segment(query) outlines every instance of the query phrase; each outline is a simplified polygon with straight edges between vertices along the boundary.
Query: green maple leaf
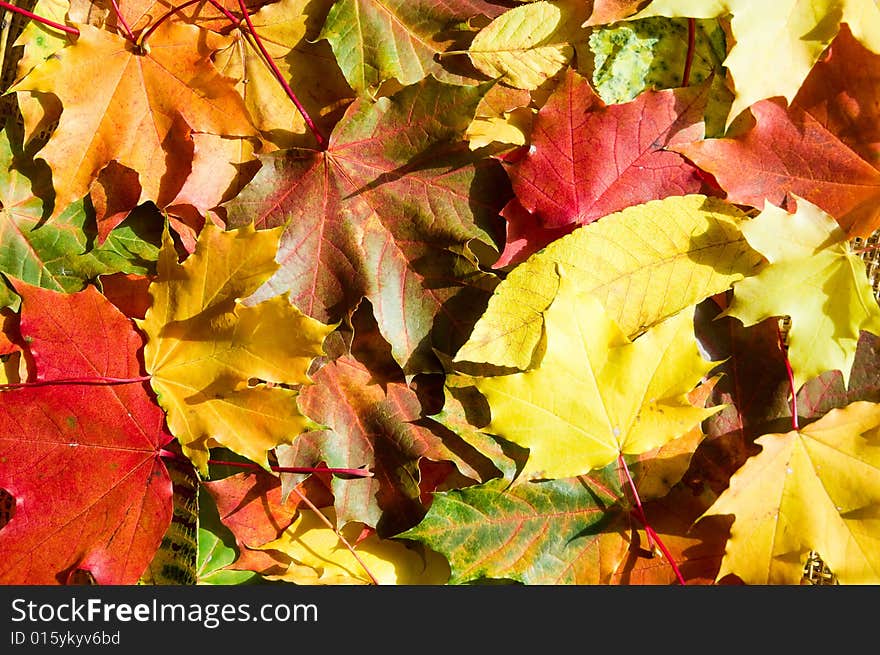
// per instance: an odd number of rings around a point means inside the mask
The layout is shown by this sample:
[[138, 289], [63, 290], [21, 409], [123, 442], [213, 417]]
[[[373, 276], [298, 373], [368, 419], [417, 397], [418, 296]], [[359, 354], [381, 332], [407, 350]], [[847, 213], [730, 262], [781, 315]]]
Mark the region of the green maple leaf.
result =
[[511, 488], [505, 480], [493, 480], [481, 485], [435, 494], [426, 518], [416, 526], [397, 536], [420, 541], [448, 558], [452, 574], [449, 583], [458, 584], [489, 578], [513, 580], [526, 584], [606, 584], [624, 557], [628, 546], [619, 534], [626, 529], [625, 514], [617, 503], [619, 486], [608, 469], [588, 477], [516, 485]]

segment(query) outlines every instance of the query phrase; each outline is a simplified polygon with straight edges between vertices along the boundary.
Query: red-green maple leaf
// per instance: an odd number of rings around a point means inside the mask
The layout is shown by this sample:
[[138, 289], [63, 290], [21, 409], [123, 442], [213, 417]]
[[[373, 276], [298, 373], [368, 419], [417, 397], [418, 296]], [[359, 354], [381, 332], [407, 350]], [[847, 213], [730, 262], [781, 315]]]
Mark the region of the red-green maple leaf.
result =
[[750, 108], [756, 122], [754, 127], [732, 138], [709, 139], [691, 143], [670, 145], [672, 149], [685, 155], [703, 169], [713, 174], [731, 202], [763, 208], [766, 201], [792, 210], [795, 205], [791, 194], [802, 197], [832, 215], [851, 236], [866, 235], [880, 225], [880, 172], [864, 160], [814, 117], [796, 105], [786, 108], [779, 99], [759, 101]]
[[535, 214], [544, 227], [551, 228], [574, 224], [582, 225], [619, 210], [654, 199], [702, 192], [704, 185], [700, 172], [680, 156], [665, 148], [701, 139], [703, 135], [702, 115], [706, 91], [700, 87], [643, 93], [630, 103], [606, 106], [585, 79], [570, 69], [535, 118], [528, 153], [508, 169], [516, 196], [525, 209]]
[[351, 106], [333, 132], [327, 152], [288, 150], [264, 156], [261, 170], [227, 207], [229, 227], [255, 222], [258, 228], [287, 225], [276, 257], [281, 269], [252, 298], [256, 300], [288, 290], [293, 303], [310, 316], [326, 322], [339, 321], [364, 295], [371, 301], [381, 332], [408, 374], [432, 365], [431, 345], [453, 353], [449, 341], [464, 340], [496, 279], [481, 272], [468, 244], [472, 239], [492, 244], [497, 214], [509, 195], [499, 162], [471, 153], [462, 139], [484, 89], [449, 85], [430, 78], [374, 102], [360, 99]]
[[[421, 418], [423, 412], [417, 394], [404, 383], [402, 374], [398, 380], [374, 380], [371, 371], [354, 357], [345, 355], [326, 365], [312, 377], [313, 383], [299, 395], [299, 407], [306, 415], [328, 428], [300, 435], [292, 445], [277, 448], [278, 462], [283, 466], [314, 466], [321, 461], [334, 468], [369, 468], [374, 477], [351, 479], [334, 478], [332, 484], [339, 524], [357, 521], [378, 528], [381, 534], [392, 534], [415, 524], [424, 514], [421, 496], [419, 463], [423, 459], [434, 461], [452, 461], [468, 476], [476, 479], [482, 476], [461, 455], [453, 451], [438, 434], [441, 430], [440, 425], [428, 426]], [[473, 453], [473, 449], [456, 437], [456, 450]]]
[[[164, 428], [164, 416], [143, 381], [120, 384], [53, 384], [0, 391], [0, 486], [16, 500], [12, 518], [0, 531], [0, 582], [7, 584], [62, 584], [78, 572], [88, 572], [98, 584], [135, 584], [157, 549], [172, 517], [171, 480], [158, 452], [172, 438]], [[144, 343], [132, 324], [92, 287], [69, 296], [14, 281], [15, 290], [22, 296], [21, 334], [37, 367], [34, 382], [76, 378], [110, 377], [128, 379], [142, 375], [138, 352]]]

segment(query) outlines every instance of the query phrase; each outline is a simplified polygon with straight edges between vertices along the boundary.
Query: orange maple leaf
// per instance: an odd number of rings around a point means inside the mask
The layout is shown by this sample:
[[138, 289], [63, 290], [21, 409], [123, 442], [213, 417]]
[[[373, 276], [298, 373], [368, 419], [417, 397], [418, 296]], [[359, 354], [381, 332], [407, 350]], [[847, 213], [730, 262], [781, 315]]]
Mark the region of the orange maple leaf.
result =
[[[193, 26], [167, 20], [149, 38], [148, 46], [141, 51], [123, 37], [83, 24], [75, 43], [66, 47], [40, 65], [10, 90], [17, 92], [53, 93], [61, 102], [63, 108], [58, 125], [39, 155], [51, 167], [56, 195], [54, 215], [89, 192], [103, 169], [114, 161], [138, 174], [138, 180], [128, 183], [141, 188], [129, 196], [136, 205], [151, 199], [161, 205], [162, 196], [173, 198], [185, 180], [192, 158], [191, 131], [234, 136], [256, 134], [241, 97], [235, 91], [231, 82], [214, 68], [209, 55], [222, 45], [222, 38]], [[102, 238], [116, 225], [101, 225], [100, 234]], [[117, 223], [125, 217], [117, 213]]]

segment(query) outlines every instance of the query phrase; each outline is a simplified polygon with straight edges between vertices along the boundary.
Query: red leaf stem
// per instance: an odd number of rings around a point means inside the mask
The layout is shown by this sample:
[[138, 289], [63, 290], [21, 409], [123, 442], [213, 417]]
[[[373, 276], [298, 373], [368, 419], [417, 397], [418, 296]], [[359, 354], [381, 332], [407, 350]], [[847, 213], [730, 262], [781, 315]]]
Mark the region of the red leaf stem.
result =
[[290, 99], [294, 103], [317, 142], [320, 150], [326, 150], [327, 146], [327, 141], [301, 103], [266, 49], [253, 24], [246, 6], [244, 0], [238, 0], [239, 7], [248, 26], [249, 31], [253, 37], [264, 59]]
[[[144, 45], [151, 34], [166, 20], [179, 11], [185, 8], [203, 1], [204, 0], [189, 0], [179, 5], [173, 7], [154, 22], [149, 27], [140, 37], [140, 44]], [[241, 22], [216, 0], [209, 0], [207, 1], [224, 14], [225, 17], [238, 28]]]
[[128, 378], [122, 378], [98, 376], [94, 377], [84, 377], [64, 378], [52, 380], [41, 380], [26, 382], [0, 384], [0, 390], [57, 385], [111, 385], [126, 384], [149, 381], [152, 376], [143, 376]]
[[125, 32], [126, 38], [133, 43], [136, 43], [136, 38], [120, 10], [117, 0], [111, 0], [112, 5], [117, 19], [122, 26]]
[[880, 249], [880, 240], [878, 242], [859, 248], [852, 250], [853, 254], [859, 255], [874, 251]]
[[[358, 477], [373, 477], [372, 472], [364, 469], [338, 468], [320, 467], [286, 467], [270, 465], [272, 471], [280, 473], [321, 473], [323, 472], [340, 475], [346, 475]], [[247, 469], [252, 470], [265, 470], [256, 463], [246, 462], [230, 461], [209, 459], [207, 464], [216, 465], [220, 465]], [[179, 461], [188, 461], [187, 459], [173, 452], [166, 449], [160, 449], [159, 455], [167, 459], [173, 459]]]
[[688, 18], [688, 43], [685, 62], [685, 65], [682, 78], [682, 86], [686, 88], [689, 84], [695, 49], [695, 37], [696, 27], [694, 18]]
[[4, 0], [0, 0], [0, 7], [27, 17], [49, 27], [57, 29], [70, 34], [78, 36], [80, 33], [77, 28], [58, 23], [49, 19], [37, 15], [32, 12], [9, 3]]
[[335, 534], [342, 544], [347, 548], [369, 577], [374, 585], [378, 586], [379, 582], [359, 556], [355, 549], [345, 538], [341, 533], [313, 503], [296, 486], [292, 489], [300, 498], [304, 503], [308, 505]]
[[636, 506], [631, 515], [636, 517], [642, 524], [646, 532], [649, 542], [649, 547], [653, 548], [654, 542], [669, 562], [675, 574], [678, 581], [681, 585], [685, 585], [686, 583], [671, 553], [656, 532], [650, 525], [641, 503], [639, 495], [622, 453], [618, 458], [620, 469], [624, 472], [630, 488], [632, 492]]
[[795, 386], [793, 371], [788, 355], [788, 348], [778, 321], [777, 324], [777, 334], [779, 346], [782, 352], [789, 384], [791, 397], [790, 408], [791, 406], [792, 429], [796, 431], [799, 430], [799, 425], [797, 399], [797, 390]]
[[644, 521], [643, 517], [639, 516], [635, 511], [630, 514], [642, 523], [645, 530], [649, 538], [654, 540], [666, 559], [668, 560], [672, 569], [675, 574], [676, 578], [681, 585], [687, 585], [680, 570], [671, 553], [651, 526]]

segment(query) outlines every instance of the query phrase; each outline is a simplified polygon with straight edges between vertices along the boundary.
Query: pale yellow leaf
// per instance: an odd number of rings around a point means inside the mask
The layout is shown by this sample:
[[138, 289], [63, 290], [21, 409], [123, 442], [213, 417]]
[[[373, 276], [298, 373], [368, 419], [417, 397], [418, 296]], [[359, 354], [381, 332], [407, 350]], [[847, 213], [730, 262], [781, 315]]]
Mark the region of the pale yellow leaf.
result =
[[744, 224], [742, 230], [750, 245], [770, 262], [758, 274], [735, 283], [733, 299], [725, 314], [738, 318], [747, 326], [774, 316], [791, 316], [791, 325], [788, 334], [789, 353], [796, 387], [826, 371], [839, 369], [847, 382], [855, 357], [856, 346], [862, 329], [880, 335], [880, 307], [875, 300], [864, 262], [852, 249], [845, 233], [831, 216], [804, 199], [796, 198], [797, 210], [793, 215], [769, 203], [759, 215]]
[[587, 17], [586, 4], [575, 0], [561, 0], [555, 3], [543, 0], [512, 8], [496, 18], [475, 36], [468, 50], [469, 57], [476, 68], [490, 77], [499, 79], [510, 86], [522, 89], [535, 89], [557, 73], [570, 61], [574, 53], [573, 42], [586, 37], [581, 25]]
[[721, 407], [706, 409], [693, 406], [687, 396], [714, 365], [700, 357], [694, 336], [692, 310], [684, 310], [657, 325], [631, 342], [603, 309], [598, 299], [579, 290], [575, 279], [560, 269], [558, 293], [544, 316], [546, 343], [539, 365], [528, 371], [506, 375], [473, 378], [475, 385], [486, 398], [491, 410], [491, 422], [483, 430], [529, 449], [529, 456], [521, 475], [529, 479], [574, 477], [611, 464], [620, 455], [637, 455], [658, 447], [684, 434]]
[[699, 195], [690, 195], [649, 202], [604, 217], [556, 241], [515, 268], [498, 287], [468, 340], [456, 354], [455, 362], [478, 362], [523, 369], [529, 368], [543, 331], [544, 313], [556, 294], [556, 264], [563, 264], [579, 288], [590, 291], [600, 298], [610, 317], [631, 337], [682, 309], [730, 287], [733, 282], [753, 273], [763, 258], [746, 243], [739, 226], [745, 215], [734, 206], [724, 201]]

